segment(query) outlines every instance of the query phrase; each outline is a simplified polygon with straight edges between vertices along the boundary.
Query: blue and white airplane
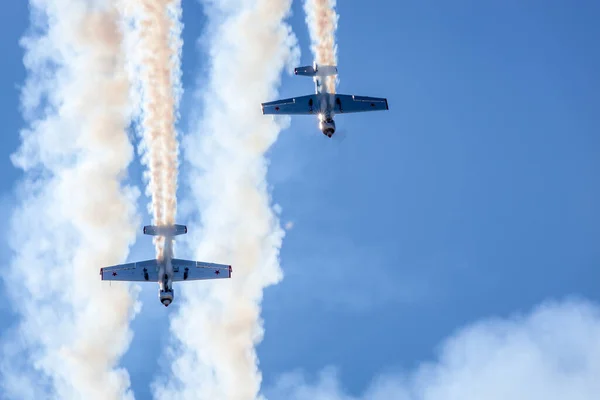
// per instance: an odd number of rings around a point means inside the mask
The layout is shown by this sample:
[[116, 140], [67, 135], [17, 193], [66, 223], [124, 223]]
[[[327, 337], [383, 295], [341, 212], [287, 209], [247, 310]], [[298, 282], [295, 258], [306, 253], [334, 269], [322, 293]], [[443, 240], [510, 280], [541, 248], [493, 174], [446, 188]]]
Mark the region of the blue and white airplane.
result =
[[173, 258], [173, 237], [187, 233], [187, 227], [183, 225], [174, 225], [172, 226], [144, 226], [143, 234], [154, 236], [163, 236], [165, 240], [163, 255], [163, 259], [156, 259], [101, 268], [100, 275], [102, 280], [139, 282], [146, 281], [159, 282], [159, 298], [162, 304], [166, 306], [172, 303], [174, 296], [172, 282], [183, 281], [231, 278], [232, 267], [228, 265], [191, 261]]
[[335, 132], [336, 128], [333, 118], [335, 114], [362, 112], [382, 110], [388, 110], [388, 103], [386, 98], [382, 98], [328, 93], [323, 81], [325, 77], [337, 75], [337, 66], [318, 65], [314, 62], [313, 66], [308, 66], [295, 68], [295, 75], [314, 77], [316, 94], [274, 101], [261, 104], [263, 115], [304, 115], [317, 114], [319, 121], [319, 128], [325, 135], [331, 138]]

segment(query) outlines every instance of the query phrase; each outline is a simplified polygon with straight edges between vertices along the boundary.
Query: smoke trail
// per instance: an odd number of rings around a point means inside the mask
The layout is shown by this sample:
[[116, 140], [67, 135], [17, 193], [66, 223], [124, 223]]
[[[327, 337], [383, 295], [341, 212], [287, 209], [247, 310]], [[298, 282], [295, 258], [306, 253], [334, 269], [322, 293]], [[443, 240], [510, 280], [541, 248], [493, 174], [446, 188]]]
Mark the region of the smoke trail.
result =
[[[312, 44], [311, 48], [317, 64], [328, 65], [337, 65], [337, 47], [335, 43], [335, 32], [337, 28], [338, 16], [335, 11], [336, 0], [305, 0], [306, 21], [309, 29]], [[326, 88], [329, 93], [336, 93], [336, 80], [335, 76], [330, 76], [325, 79]]]
[[[139, 83], [143, 101], [142, 105], [143, 113], [141, 123], [143, 142], [139, 147], [144, 154], [143, 161], [148, 168], [148, 193], [151, 197], [150, 208], [156, 225], [174, 225], [177, 205], [176, 199], [178, 164], [178, 144], [175, 126], [179, 97], [181, 90], [180, 80], [181, 26], [180, 20], [181, 12], [181, 0], [134, 0], [139, 8], [137, 12], [139, 43], [138, 53]], [[157, 249], [157, 256], [162, 257], [164, 238], [156, 237], [155, 242]]]
[[101, 1], [85, 2], [78, 0], [30, 0], [31, 24], [30, 33], [22, 40], [28, 77], [22, 93], [22, 108], [29, 127], [21, 132], [22, 144], [12, 161], [26, 173], [18, 189], [19, 204], [13, 214], [9, 229], [9, 240], [14, 256], [2, 275], [12, 305], [22, 318], [10, 341], [4, 341], [0, 359], [1, 393], [9, 398], [113, 399], [131, 397], [128, 374], [116, 365], [132, 339], [128, 324], [136, 310], [135, 296], [126, 285], [114, 283], [110, 286], [99, 279], [99, 267], [124, 261], [138, 225], [134, 213], [136, 191], [123, 185], [122, 180], [134, 152], [125, 131], [130, 119], [128, 107], [129, 86], [121, 50], [122, 39], [118, 13]]
[[203, 234], [193, 242], [202, 244], [195, 250], [198, 259], [231, 264], [235, 267], [232, 279], [218, 282], [203, 282], [181, 285], [184, 295], [177, 313], [171, 323], [171, 333], [176, 340], [170, 353], [173, 357], [169, 379], [153, 385], [158, 398], [246, 400], [257, 397], [261, 380], [255, 348], [263, 334], [260, 307], [264, 288], [279, 281], [283, 277], [277, 260], [284, 232], [271, 205], [266, 183], [267, 161], [264, 154], [274, 142], [282, 127], [272, 119], [261, 114], [260, 103], [275, 96], [282, 68], [297, 54], [295, 38], [284, 21], [289, 12], [291, 0], [232, 0], [227, 2], [207, 1], [209, 22], [208, 53], [212, 56], [207, 85], [200, 91], [204, 101], [203, 119], [198, 130], [186, 138], [184, 153], [190, 165], [190, 188], [195, 200], [202, 211]]

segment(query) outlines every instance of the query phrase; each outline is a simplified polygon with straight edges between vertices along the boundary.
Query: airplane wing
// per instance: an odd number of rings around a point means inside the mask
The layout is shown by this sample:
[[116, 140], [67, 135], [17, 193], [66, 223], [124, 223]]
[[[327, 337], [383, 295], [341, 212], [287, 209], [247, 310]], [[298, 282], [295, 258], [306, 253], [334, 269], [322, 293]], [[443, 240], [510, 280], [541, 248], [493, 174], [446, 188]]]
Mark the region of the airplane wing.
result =
[[388, 110], [388, 103], [386, 98], [381, 98], [362, 96], [350, 95], [336, 94], [335, 107], [335, 113], [350, 113], [383, 110]]
[[318, 112], [319, 108], [319, 103], [316, 95], [308, 95], [304, 96], [280, 100], [264, 103], [261, 104], [263, 114], [268, 115], [268, 114], [275, 115], [279, 114], [282, 115], [292, 115], [313, 114]]
[[232, 268], [228, 265], [201, 262], [178, 259], [172, 259], [173, 273], [173, 281], [181, 281], [215, 279], [231, 278]]
[[101, 268], [100, 273], [102, 280], [119, 281], [147, 281], [158, 282], [158, 263], [156, 259], [144, 261], [124, 264]]

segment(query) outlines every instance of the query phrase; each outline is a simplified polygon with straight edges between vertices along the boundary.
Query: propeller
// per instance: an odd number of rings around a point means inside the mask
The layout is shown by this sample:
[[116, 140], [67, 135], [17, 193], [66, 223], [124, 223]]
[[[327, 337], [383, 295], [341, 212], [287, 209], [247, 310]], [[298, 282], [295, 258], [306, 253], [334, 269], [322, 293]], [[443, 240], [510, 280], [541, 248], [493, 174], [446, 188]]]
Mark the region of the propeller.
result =
[[343, 130], [339, 130], [334, 133], [331, 138], [334, 141], [339, 145], [340, 144], [346, 139], [347, 135], [347, 131]]
[[339, 145], [343, 142], [344, 142], [347, 136], [347, 131], [345, 130], [336, 130], [333, 135], [329, 138], [325, 137], [324, 136], [322, 132], [318, 130], [311, 130], [312, 134], [326, 140], [327, 141], [333, 142], [337, 145]]

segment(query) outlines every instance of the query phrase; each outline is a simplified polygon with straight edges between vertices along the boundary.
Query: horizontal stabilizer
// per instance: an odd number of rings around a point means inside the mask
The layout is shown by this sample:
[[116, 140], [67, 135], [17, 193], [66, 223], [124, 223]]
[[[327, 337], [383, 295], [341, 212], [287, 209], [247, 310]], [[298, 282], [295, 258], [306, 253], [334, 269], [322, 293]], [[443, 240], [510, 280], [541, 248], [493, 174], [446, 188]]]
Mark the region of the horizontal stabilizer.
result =
[[329, 65], [318, 65], [314, 64], [313, 66], [309, 66], [299, 67], [294, 70], [295, 75], [314, 77], [320, 77], [336, 75], [337, 73], [337, 67]]
[[154, 236], [174, 236], [188, 233], [187, 232], [187, 227], [184, 225], [160, 226], [151, 225], [149, 226], [144, 226], [143, 231], [144, 234]]

